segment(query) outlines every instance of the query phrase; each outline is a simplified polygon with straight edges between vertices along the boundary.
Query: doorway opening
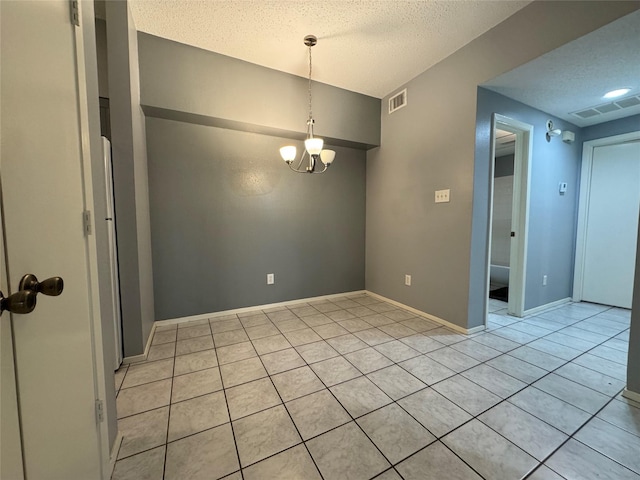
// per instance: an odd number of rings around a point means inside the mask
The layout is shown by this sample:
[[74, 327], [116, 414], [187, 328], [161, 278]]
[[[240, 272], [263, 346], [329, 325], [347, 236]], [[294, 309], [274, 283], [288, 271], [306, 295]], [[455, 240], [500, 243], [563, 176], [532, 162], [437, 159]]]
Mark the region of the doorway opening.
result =
[[513, 182], [516, 134], [496, 127], [494, 141], [495, 146], [493, 176], [492, 214], [491, 229], [491, 244], [489, 265], [489, 312], [506, 308], [509, 296], [510, 246], [510, 235], [512, 224]]
[[508, 314], [519, 317], [524, 316], [528, 210], [529, 210], [530, 160], [532, 156], [532, 142], [533, 126], [498, 114], [493, 114], [492, 118], [490, 202], [489, 223], [489, 237], [486, 272], [488, 281], [486, 294], [489, 299], [485, 316], [485, 324], [490, 312], [506, 307]]

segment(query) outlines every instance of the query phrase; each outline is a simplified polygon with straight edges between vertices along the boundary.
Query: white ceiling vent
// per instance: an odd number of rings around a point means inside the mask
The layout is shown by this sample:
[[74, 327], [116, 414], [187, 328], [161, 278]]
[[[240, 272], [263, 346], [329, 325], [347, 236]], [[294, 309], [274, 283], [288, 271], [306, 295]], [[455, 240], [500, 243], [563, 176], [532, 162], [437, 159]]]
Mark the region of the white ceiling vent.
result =
[[389, 100], [389, 114], [390, 114], [403, 107], [407, 105], [407, 89], [405, 89], [393, 96]]
[[582, 110], [570, 113], [570, 114], [582, 119], [585, 119], [612, 112], [640, 105], [640, 95], [636, 96], [633, 96], [607, 103], [595, 106]]

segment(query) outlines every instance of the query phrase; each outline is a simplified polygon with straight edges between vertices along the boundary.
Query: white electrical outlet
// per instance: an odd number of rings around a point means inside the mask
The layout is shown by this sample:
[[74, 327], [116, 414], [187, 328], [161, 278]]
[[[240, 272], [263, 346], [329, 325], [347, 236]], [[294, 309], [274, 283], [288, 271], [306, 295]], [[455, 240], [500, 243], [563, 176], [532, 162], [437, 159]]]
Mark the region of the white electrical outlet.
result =
[[446, 203], [450, 201], [450, 189], [444, 189], [446, 190], [441, 190], [435, 191], [435, 203]]
[[272, 273], [268, 274], [267, 275], [267, 285], [273, 285], [275, 281], [274, 278], [274, 274]]
[[547, 284], [547, 275], [543, 275], [542, 284], [544, 286], [548, 285]]
[[407, 286], [411, 286], [411, 275], [405, 275], [405, 285]]

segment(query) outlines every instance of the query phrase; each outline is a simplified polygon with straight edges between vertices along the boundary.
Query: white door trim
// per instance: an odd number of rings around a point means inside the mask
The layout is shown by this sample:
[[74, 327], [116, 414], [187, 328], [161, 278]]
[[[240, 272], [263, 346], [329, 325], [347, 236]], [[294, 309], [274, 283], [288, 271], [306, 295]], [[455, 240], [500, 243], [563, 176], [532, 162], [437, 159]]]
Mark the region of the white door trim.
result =
[[[525, 313], [526, 257], [528, 238], [528, 228], [530, 177], [532, 150], [532, 141], [534, 126], [496, 113], [493, 113], [492, 120], [491, 138], [490, 187], [489, 195], [490, 201], [490, 210], [488, 219], [489, 239], [487, 247], [487, 258], [486, 273], [487, 277], [486, 298], [488, 298], [491, 255], [491, 228], [493, 216], [493, 201], [495, 158], [495, 132], [497, 127], [516, 134], [516, 143], [514, 157], [514, 175], [512, 217], [512, 230], [516, 235], [511, 241], [509, 284], [509, 291], [508, 314], [523, 318]], [[485, 326], [488, 316], [488, 301], [485, 308]]]
[[574, 267], [574, 279], [572, 301], [577, 302], [582, 301], [584, 274], [584, 267], [586, 247], [588, 207], [588, 203], [590, 196], [591, 179], [593, 162], [593, 155], [596, 147], [621, 144], [623, 143], [640, 140], [640, 131], [623, 134], [583, 142], [583, 148], [580, 183], [580, 191], [578, 213], [578, 219], [576, 241], [576, 249]]
[[[94, 164], [99, 165], [102, 158], [99, 124], [91, 121], [91, 117], [99, 118], [97, 97], [93, 102], [89, 101], [89, 94], [97, 92], [97, 71], [91, 77], [87, 69], [86, 55], [91, 55], [95, 58], [95, 39], [85, 35], [84, 25], [94, 18], [93, 3], [78, 2], [80, 26], [74, 27], [75, 37], [76, 68], [81, 140], [81, 151], [84, 193], [84, 209], [91, 212], [92, 231], [95, 232], [96, 213], [93, 198], [92, 168]], [[89, 302], [90, 306], [95, 397], [97, 402], [101, 402], [102, 419], [97, 422], [102, 478], [107, 479], [112, 476], [111, 448], [109, 444], [108, 415], [105, 403], [106, 399], [105, 355], [103, 347], [98, 270], [98, 262], [97, 245], [95, 235], [86, 235], [88, 273], [87, 282], [89, 293]], [[95, 85], [89, 85], [93, 77]]]

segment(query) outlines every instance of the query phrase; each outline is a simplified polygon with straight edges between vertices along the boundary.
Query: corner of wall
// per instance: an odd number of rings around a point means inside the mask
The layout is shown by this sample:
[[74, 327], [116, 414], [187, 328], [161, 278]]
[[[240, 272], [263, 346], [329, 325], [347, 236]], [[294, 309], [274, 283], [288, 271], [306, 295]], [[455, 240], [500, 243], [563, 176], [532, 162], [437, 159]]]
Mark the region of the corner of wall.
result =
[[145, 344], [151, 334], [155, 318], [154, 303], [153, 272], [151, 247], [150, 204], [149, 200], [148, 167], [146, 139], [146, 120], [141, 105], [139, 56], [138, 37], [130, 10], [128, 10], [130, 45], [129, 55], [132, 110], [132, 125], [135, 185], [136, 217], [138, 244], [138, 262], [140, 289], [140, 297], [143, 345]]
[[153, 290], [151, 256], [151, 250], [145, 125], [144, 116], [140, 107], [140, 96], [137, 35], [127, 2], [106, 2], [107, 26], [107, 45], [110, 107], [111, 113], [113, 168], [118, 251], [119, 259], [124, 352], [126, 357], [142, 354], [154, 321]]

